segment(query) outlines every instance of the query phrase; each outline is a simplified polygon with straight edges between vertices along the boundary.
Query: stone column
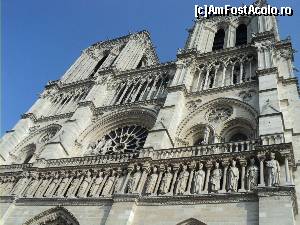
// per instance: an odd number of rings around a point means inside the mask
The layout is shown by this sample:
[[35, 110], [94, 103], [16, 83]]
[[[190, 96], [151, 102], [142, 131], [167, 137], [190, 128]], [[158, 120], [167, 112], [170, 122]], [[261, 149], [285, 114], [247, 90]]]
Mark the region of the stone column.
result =
[[120, 104], [126, 93], [128, 89], [131, 85], [132, 84], [127, 82], [126, 85], [126, 87], [122, 94], [116, 103], [116, 104]]
[[145, 81], [142, 79], [141, 78], [139, 85], [139, 86], [133, 95], [131, 99], [131, 102], [134, 102], [135, 100], [135, 99], [140, 91], [140, 90], [142, 87]]
[[205, 91], [208, 87], [207, 88], [208, 85], [208, 79], [210, 70], [207, 69], [207, 72], [205, 76], [204, 89]]
[[223, 173], [223, 177], [222, 188], [220, 192], [218, 193], [226, 193], [227, 191], [226, 192], [227, 177], [227, 172], [229, 164], [228, 160], [224, 160], [222, 163], [223, 169], [224, 167]]
[[188, 183], [186, 193], [184, 194], [191, 194], [191, 186], [194, 174], [195, 166], [196, 168], [196, 163], [194, 162], [192, 162], [190, 166], [188, 167], [190, 167], [190, 171]]
[[258, 187], [265, 187], [264, 176], [264, 164], [265, 156], [263, 155], [259, 155], [261, 156], [258, 156], [260, 163], [260, 181], [258, 185]]
[[243, 73], [244, 69], [243, 66], [243, 62], [240, 62], [240, 79], [239, 83], [242, 83], [243, 81]]
[[199, 71], [198, 78], [196, 82], [196, 90], [194, 91], [200, 91], [201, 86], [201, 82], [202, 74], [203, 69], [200, 69]]
[[210, 176], [210, 172], [212, 167], [212, 163], [209, 161], [207, 162], [205, 168], [206, 166], [206, 175], [205, 184], [204, 188], [203, 193], [208, 193], [208, 188]]
[[212, 87], [215, 88], [216, 86], [216, 81], [217, 73], [219, 69], [219, 66], [216, 66], [215, 68], [214, 81]]
[[174, 172], [172, 181], [170, 190], [169, 194], [170, 192], [170, 195], [173, 195], [174, 193], [175, 184], [176, 182], [179, 169], [179, 165], [175, 164], [173, 167], [173, 170]]
[[289, 157], [287, 156], [285, 156], [285, 171], [286, 181], [286, 185], [291, 185], [292, 181], [291, 183], [291, 180], [289, 165]]
[[226, 69], [227, 65], [224, 64], [222, 76], [222, 84], [221, 85], [222, 87], [225, 86], [226, 73]]
[[253, 80], [252, 79], [252, 61], [250, 58], [249, 65], [249, 81]]
[[245, 170], [247, 163], [248, 162], [244, 159], [240, 159], [239, 161], [241, 166], [241, 179], [240, 177], [241, 181], [241, 188], [237, 191], [239, 192], [243, 192], [247, 191], [245, 189]]

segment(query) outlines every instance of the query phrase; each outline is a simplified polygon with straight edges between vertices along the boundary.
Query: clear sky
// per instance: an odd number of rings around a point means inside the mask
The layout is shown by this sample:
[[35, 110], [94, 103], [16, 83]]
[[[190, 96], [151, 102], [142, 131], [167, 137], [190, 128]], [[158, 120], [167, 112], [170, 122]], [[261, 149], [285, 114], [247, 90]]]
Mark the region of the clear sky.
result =
[[[204, 4], [223, 5], [227, 4], [234, 5], [248, 4], [253, 1], [223, 0], [198, 1], [192, 0], [68, 0], [1, 0], [1, 7], [1, 132], [1, 136], [6, 131], [11, 129], [20, 118], [21, 114], [25, 113], [34, 102], [43, 89], [47, 81], [59, 79], [80, 54], [81, 50], [98, 41], [110, 39], [145, 29], [149, 31], [161, 61], [163, 62], [175, 59], [177, 49], [183, 47], [187, 37], [186, 29], [192, 26], [194, 18], [194, 4], [202, 5]], [[281, 39], [291, 35], [295, 49], [300, 49], [300, 28], [300, 13], [299, 0], [269, 0], [270, 4], [276, 6], [291, 6], [294, 10], [294, 17], [279, 17]], [[295, 56], [295, 66], [299, 68], [300, 62], [298, 52]]]

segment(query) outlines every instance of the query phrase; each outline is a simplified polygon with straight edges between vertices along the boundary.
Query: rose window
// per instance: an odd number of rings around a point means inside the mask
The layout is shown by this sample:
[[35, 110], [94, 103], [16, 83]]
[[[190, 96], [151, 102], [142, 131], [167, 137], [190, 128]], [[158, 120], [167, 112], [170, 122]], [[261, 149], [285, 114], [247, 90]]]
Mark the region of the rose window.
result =
[[142, 149], [149, 131], [143, 127], [135, 125], [131, 126], [125, 126], [114, 130], [105, 135], [105, 136], [95, 143], [91, 143], [89, 146], [86, 154], [89, 155], [105, 154], [122, 153], [136, 152], [138, 150]]

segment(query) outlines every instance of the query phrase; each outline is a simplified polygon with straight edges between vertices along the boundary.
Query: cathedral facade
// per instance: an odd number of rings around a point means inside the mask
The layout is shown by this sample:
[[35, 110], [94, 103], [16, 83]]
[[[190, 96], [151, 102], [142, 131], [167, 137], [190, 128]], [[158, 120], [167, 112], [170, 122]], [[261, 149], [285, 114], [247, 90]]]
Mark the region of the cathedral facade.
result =
[[196, 20], [183, 49], [178, 49], [176, 61], [160, 63], [147, 30], [106, 41], [101, 41], [85, 49], [76, 61], [59, 80], [49, 81], [36, 102], [21, 118], [14, 128], [3, 136], [0, 145], [0, 191], [1, 225], [116, 225], [221, 225], [294, 225], [300, 222], [298, 213], [300, 200], [300, 124], [298, 119], [300, 108], [298, 84], [293, 71], [293, 51], [290, 39], [280, 40], [276, 18], [272, 16], [219, 16]]

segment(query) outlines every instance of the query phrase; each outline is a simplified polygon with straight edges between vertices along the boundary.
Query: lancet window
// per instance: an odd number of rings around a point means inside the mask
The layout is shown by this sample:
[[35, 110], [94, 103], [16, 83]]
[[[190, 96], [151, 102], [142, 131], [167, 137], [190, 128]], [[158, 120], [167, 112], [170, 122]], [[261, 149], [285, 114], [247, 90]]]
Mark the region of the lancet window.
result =
[[157, 76], [150, 76], [146, 78], [140, 78], [132, 80], [127, 80], [120, 83], [117, 89], [117, 92], [112, 100], [112, 104], [122, 104], [139, 101], [143, 101], [155, 99], [164, 98], [166, 95], [166, 88], [169, 82], [169, 78], [167, 74], [163, 74], [165, 75]]
[[215, 35], [215, 36], [212, 49], [213, 51], [216, 50], [223, 49], [225, 36], [225, 32], [224, 29], [219, 29]]
[[237, 27], [236, 32], [236, 46], [238, 46], [242, 45], [247, 44], [247, 26], [245, 24], [241, 24]]

